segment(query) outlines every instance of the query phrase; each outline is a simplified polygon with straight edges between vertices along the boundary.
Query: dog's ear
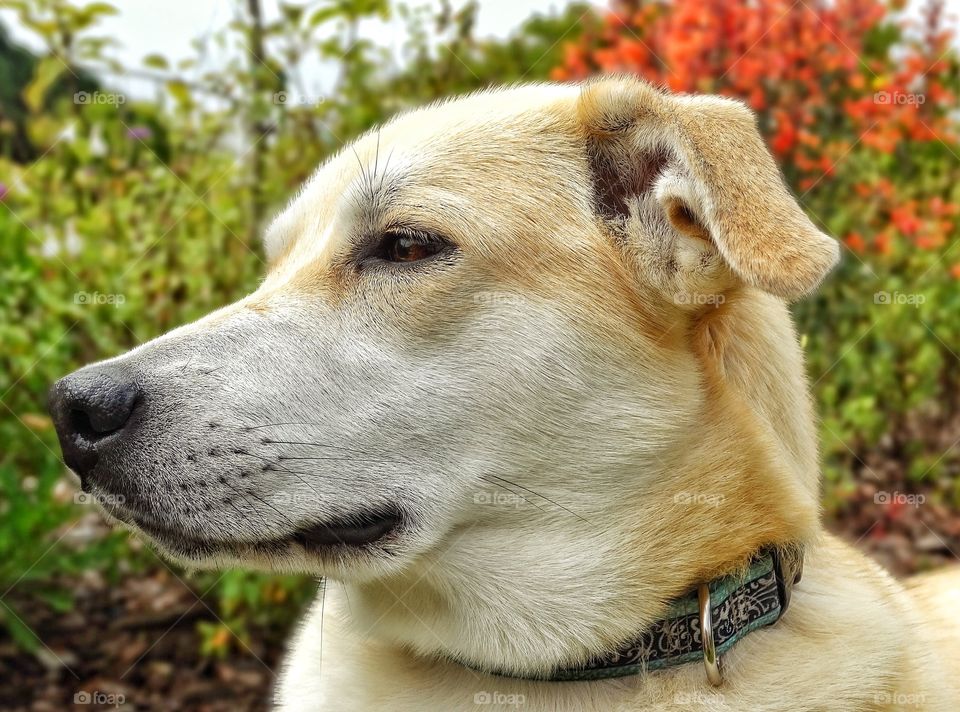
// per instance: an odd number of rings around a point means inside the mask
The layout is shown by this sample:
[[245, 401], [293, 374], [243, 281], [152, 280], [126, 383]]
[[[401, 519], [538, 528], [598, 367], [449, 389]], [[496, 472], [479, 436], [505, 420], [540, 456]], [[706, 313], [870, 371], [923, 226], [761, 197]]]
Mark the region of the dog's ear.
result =
[[[684, 286], [722, 285], [739, 281], [791, 301], [814, 289], [840, 258], [838, 244], [815, 227], [792, 196], [757, 129], [752, 113], [739, 102], [717, 97], [665, 94], [634, 78], [604, 78], [585, 84], [578, 101], [578, 122], [585, 133], [594, 185], [595, 205], [601, 216], [631, 234], [639, 229], [645, 234], [674, 242], [667, 260], [675, 269], [691, 268], [689, 274], [673, 275]], [[633, 246], [650, 262], [649, 247]]]

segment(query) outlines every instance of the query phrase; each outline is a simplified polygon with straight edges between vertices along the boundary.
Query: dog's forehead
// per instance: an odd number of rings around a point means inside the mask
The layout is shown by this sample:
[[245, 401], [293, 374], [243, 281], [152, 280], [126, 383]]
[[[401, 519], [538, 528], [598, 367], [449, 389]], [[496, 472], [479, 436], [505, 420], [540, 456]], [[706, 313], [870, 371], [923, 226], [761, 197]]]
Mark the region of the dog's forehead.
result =
[[360, 218], [364, 209], [385, 193], [403, 191], [403, 201], [423, 210], [433, 206], [441, 218], [445, 201], [449, 213], [470, 205], [499, 206], [503, 214], [546, 191], [555, 192], [557, 180], [568, 180], [577, 156], [571, 140], [572, 104], [579, 90], [573, 86], [543, 85], [479, 93], [405, 113], [365, 135], [320, 166], [285, 211], [276, 218], [264, 238], [270, 255], [298, 252], [297, 264], [316, 259], [335, 246], [339, 234], [333, 225]]

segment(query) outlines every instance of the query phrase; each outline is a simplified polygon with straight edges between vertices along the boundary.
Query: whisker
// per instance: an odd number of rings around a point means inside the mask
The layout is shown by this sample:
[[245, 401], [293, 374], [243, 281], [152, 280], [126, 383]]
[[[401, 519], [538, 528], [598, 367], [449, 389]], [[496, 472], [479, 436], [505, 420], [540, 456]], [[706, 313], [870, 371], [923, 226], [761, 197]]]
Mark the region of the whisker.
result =
[[270, 423], [253, 426], [246, 426], [246, 430], [255, 430], [267, 427], [275, 427], [295, 425], [301, 425], [317, 427], [322, 427], [318, 424], [314, 423], [291, 421], [290, 422]]
[[498, 482], [487, 480], [485, 476], [481, 475], [481, 479], [488, 482], [488, 483], [501, 488], [521, 498], [524, 502], [533, 506], [541, 511], [545, 511], [541, 506], [520, 494], [516, 491]]
[[378, 193], [382, 194], [383, 190], [384, 182], [386, 178], [390, 161], [392, 157], [394, 152], [394, 148], [391, 148], [384, 165], [383, 172], [381, 175], [380, 182], [378, 188]]
[[276, 460], [294, 460], [317, 461], [352, 462], [371, 464], [407, 464], [389, 460], [371, 459], [364, 459], [348, 457], [315, 457], [291, 456], [277, 455]]
[[372, 460], [349, 457], [314, 457], [292, 456], [278, 455], [274, 457], [268, 457], [246, 452], [238, 452], [237, 455], [255, 458], [265, 462], [272, 463], [276, 461], [287, 460], [311, 460], [341, 462], [347, 462], [370, 463], [379, 464], [383, 463], [406, 464], [387, 460]]
[[245, 494], [253, 497], [269, 508], [276, 512], [282, 522], [286, 523], [290, 523], [289, 516], [281, 512], [275, 507], [269, 503], [252, 491], [246, 491]]
[[[325, 448], [364, 455], [375, 455], [367, 450], [352, 449], [344, 446], [325, 443], [302, 441], [287, 441], [269, 439], [262, 441], [266, 444], [280, 444], [301, 445]], [[291, 421], [289, 422], [273, 423], [263, 424], [256, 426], [249, 426], [245, 429], [249, 431], [269, 427], [274, 427], [300, 425], [318, 427], [323, 427], [316, 423]], [[411, 465], [412, 463], [407, 460], [383, 460], [383, 462], [392, 462], [396, 464], [404, 464]]]
[[318, 684], [320, 682], [322, 670], [322, 656], [323, 634], [325, 607], [325, 602], [327, 582], [326, 577], [321, 580], [321, 605], [320, 618], [321, 616], [319, 635], [319, 655], [317, 673]]
[[[298, 475], [307, 475], [314, 476], [318, 473], [314, 472], [299, 471], [273, 466], [267, 470], [270, 471], [283, 472]], [[356, 484], [356, 478], [345, 478], [332, 475], [324, 474], [323, 477], [324, 480], [332, 480]], [[300, 481], [308, 486], [312, 486], [310, 484], [301, 479]]]
[[[340, 450], [347, 453], [356, 453], [362, 455], [376, 455], [370, 451], [347, 448], [342, 446], [321, 443], [301, 441], [263, 440], [263, 444], [280, 444], [310, 446], [324, 448], [335, 450]], [[383, 462], [391, 462], [397, 464], [401, 464], [412, 465], [413, 463], [407, 460], [391, 460], [379, 459]]]
[[549, 498], [537, 492], [510, 480], [493, 475], [487, 475], [487, 477], [491, 477], [498, 480], [519, 488], [552, 504], [587, 523], [591, 523], [589, 521], [577, 513]]
[[222, 500], [231, 506], [238, 514], [242, 519], [246, 519], [249, 515], [244, 514], [238, 507], [234, 505], [232, 500]]

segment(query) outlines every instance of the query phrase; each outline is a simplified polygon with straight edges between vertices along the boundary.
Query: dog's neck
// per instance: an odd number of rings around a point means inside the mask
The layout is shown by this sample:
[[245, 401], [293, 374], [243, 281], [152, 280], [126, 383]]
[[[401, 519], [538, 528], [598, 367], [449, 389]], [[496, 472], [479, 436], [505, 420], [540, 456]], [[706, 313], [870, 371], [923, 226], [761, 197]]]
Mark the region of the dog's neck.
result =
[[[771, 547], [756, 554], [747, 570], [702, 583], [693, 591], [673, 602], [665, 616], [616, 649], [595, 656], [584, 664], [570, 667], [559, 667], [547, 676], [536, 676], [530, 679], [550, 681], [587, 681], [628, 676], [685, 664], [703, 662], [706, 678], [714, 685], [722, 684], [720, 656], [752, 631], [778, 622], [788, 609], [794, 585], [800, 581], [803, 564], [803, 546]], [[504, 676], [527, 677], [522, 673], [498, 669], [481, 669], [482, 672]]]
[[[493, 641], [492, 654], [481, 660], [465, 658], [462, 646], [445, 644], [446, 626], [442, 617], [430, 618], [430, 624], [406, 602], [402, 592], [392, 600], [407, 613], [389, 625], [372, 627], [382, 635], [394, 627], [396, 641], [414, 647], [422, 656], [452, 659], [483, 672], [537, 680], [568, 681], [604, 679], [644, 673], [683, 664], [708, 662], [707, 645], [715, 646], [717, 655], [721, 655], [754, 630], [776, 623], [787, 610], [794, 584], [799, 582], [803, 563], [803, 546], [768, 547], [757, 553], [747, 567], [704, 583], [684, 595], [670, 601], [663, 615], [615, 646], [594, 651], [592, 655], [569, 658], [564, 651], [569, 641], [560, 641], [553, 653], [553, 665], [544, 664], [539, 655], [530, 655], [527, 661], [519, 659], [505, 645], [504, 635], [519, 637], [524, 635], [524, 628], [491, 621], [491, 630], [475, 632], [481, 641]], [[382, 592], [357, 588], [349, 594], [350, 600], [361, 603], [361, 617], [368, 617], [369, 594], [380, 597]], [[719, 681], [719, 669], [714, 667], [717, 680], [711, 679], [711, 666], [706, 664], [706, 676], [717, 685]], [[710, 625], [715, 632], [705, 641], [700, 632]], [[415, 631], [433, 636], [432, 642], [410, 634]], [[501, 645], [502, 659], [494, 659], [496, 647]], [[390, 618], [390, 610], [378, 614], [383, 618]], [[575, 627], [579, 620], [572, 618], [570, 627]], [[400, 619], [406, 619], [405, 624], [397, 625]]]
[[[665, 616], [672, 602], [702, 583], [745, 569], [752, 557], [764, 547], [806, 543], [819, 533], [815, 434], [799, 349], [783, 303], [755, 293], [750, 303], [733, 303], [709, 325], [709, 347], [715, 364], [703, 408], [678, 428], [689, 439], [672, 443], [644, 461], [626, 462], [582, 491], [580, 463], [551, 479], [570, 488], [546, 491], [554, 502], [576, 502], [588, 495], [595, 505], [584, 522], [563, 512], [517, 511], [512, 518], [452, 530], [442, 543], [401, 574], [371, 583], [346, 587], [355, 629], [361, 634], [397, 643], [425, 657], [451, 657], [481, 669], [508, 670], [530, 677], [544, 676], [562, 666], [575, 666], [617, 648]], [[738, 353], [738, 330], [751, 330], [755, 352]], [[793, 417], [774, 408], [777, 403], [792, 403]], [[592, 442], [593, 433], [583, 432], [583, 441]], [[601, 494], [589, 489], [607, 487]]]
[[[702, 583], [744, 570], [755, 553], [767, 545], [804, 541], [816, 527], [816, 504], [805, 504], [801, 486], [794, 493], [772, 486], [784, 479], [757, 466], [749, 447], [743, 447], [730, 462], [714, 464], [715, 494], [729, 505], [719, 508], [706, 501], [677, 499], [678, 493], [697, 498], [704, 484], [678, 460], [645, 505], [662, 517], [664, 533], [654, 540], [639, 538], [632, 518], [623, 514], [645, 504], [626, 498], [611, 504], [611, 511], [590, 516], [590, 526], [547, 520], [536, 536], [520, 518], [497, 528], [478, 527], [451, 533], [446, 546], [426, 556], [410, 572], [373, 583], [346, 587], [354, 629], [361, 635], [396, 643], [426, 658], [452, 658], [479, 669], [505, 671], [525, 677], [546, 677], [561, 667], [574, 667], [617, 649], [667, 616], [670, 605]], [[691, 448], [683, 459], [703, 462], [699, 448]], [[663, 563], [651, 569], [642, 564], [653, 559]]]

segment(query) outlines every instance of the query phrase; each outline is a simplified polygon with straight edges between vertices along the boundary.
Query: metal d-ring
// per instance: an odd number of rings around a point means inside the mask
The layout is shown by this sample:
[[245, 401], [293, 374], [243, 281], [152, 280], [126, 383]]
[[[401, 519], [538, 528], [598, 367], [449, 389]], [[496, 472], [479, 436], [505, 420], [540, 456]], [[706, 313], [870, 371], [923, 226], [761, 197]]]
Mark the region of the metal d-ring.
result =
[[717, 654], [713, 632], [713, 627], [710, 592], [708, 585], [704, 583], [699, 585], [698, 592], [700, 626], [704, 664], [707, 677], [712, 686], [719, 686], [723, 682], [720, 665], [720, 660]]

